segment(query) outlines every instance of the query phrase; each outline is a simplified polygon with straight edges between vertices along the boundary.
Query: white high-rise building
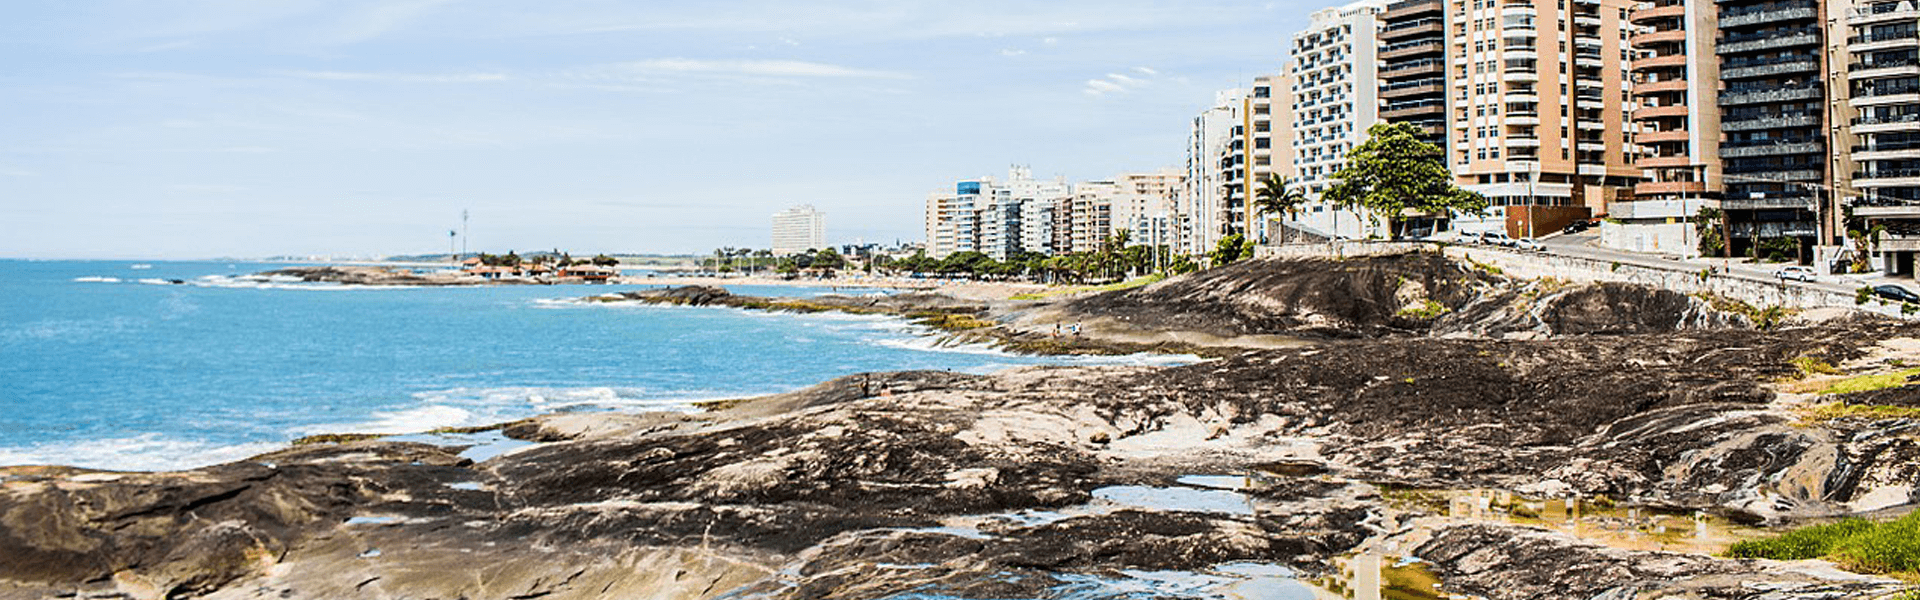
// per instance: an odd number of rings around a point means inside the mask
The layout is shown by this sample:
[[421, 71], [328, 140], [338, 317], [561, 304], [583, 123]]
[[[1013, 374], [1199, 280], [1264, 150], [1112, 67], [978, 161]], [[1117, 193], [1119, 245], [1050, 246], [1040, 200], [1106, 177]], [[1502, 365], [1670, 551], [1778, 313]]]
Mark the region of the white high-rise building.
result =
[[1054, 222], [1057, 211], [1070, 206], [1071, 188], [1064, 180], [1043, 181], [1033, 179], [1029, 167], [1015, 166], [1005, 183], [989, 177], [957, 182], [951, 192], [931, 193], [926, 200], [925, 223], [929, 257], [942, 258], [957, 252], [978, 251], [997, 260], [1004, 260], [1020, 252], [1054, 253]]
[[1226, 234], [1242, 232], [1245, 206], [1243, 170], [1245, 159], [1244, 136], [1247, 91], [1242, 88], [1217, 92], [1214, 104], [1193, 119], [1190, 130], [1185, 171], [1176, 209], [1181, 221], [1176, 227], [1176, 251], [1187, 254], [1205, 254]]
[[1369, 233], [1369, 219], [1355, 211], [1320, 202], [1321, 194], [1335, 181], [1332, 176], [1346, 165], [1346, 154], [1365, 141], [1368, 128], [1379, 121], [1379, 19], [1386, 9], [1385, 0], [1365, 0], [1313, 12], [1308, 28], [1292, 36], [1288, 71], [1293, 84], [1288, 92], [1292, 99], [1290, 131], [1293, 156], [1291, 170], [1311, 201], [1301, 209], [1295, 223], [1323, 233], [1359, 238]]
[[777, 255], [801, 253], [811, 249], [825, 248], [825, 215], [810, 205], [800, 205], [772, 215], [772, 250]]

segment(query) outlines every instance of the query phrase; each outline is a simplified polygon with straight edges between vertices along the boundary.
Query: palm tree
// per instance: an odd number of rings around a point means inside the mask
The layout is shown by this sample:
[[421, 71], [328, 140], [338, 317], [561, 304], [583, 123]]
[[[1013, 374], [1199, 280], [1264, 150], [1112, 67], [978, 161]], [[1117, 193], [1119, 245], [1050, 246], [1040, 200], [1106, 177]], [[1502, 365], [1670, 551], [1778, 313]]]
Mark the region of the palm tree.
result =
[[[1269, 174], [1260, 180], [1260, 184], [1253, 206], [1261, 215], [1270, 215], [1297, 216], [1297, 212], [1309, 199], [1304, 191], [1276, 174]], [[1286, 228], [1282, 227], [1282, 243], [1285, 243]]]

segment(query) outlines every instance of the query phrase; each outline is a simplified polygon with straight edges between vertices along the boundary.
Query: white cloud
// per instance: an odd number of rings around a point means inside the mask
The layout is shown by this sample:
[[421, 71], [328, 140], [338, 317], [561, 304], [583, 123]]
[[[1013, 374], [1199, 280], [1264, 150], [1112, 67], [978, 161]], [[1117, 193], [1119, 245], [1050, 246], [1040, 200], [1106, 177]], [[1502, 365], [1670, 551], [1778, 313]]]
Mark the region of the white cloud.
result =
[[1132, 72], [1142, 76], [1129, 75], [1122, 73], [1107, 73], [1103, 79], [1095, 79], [1087, 81], [1084, 91], [1088, 94], [1098, 96], [1107, 94], [1128, 92], [1150, 86], [1157, 80], [1158, 72], [1152, 69], [1144, 67], [1135, 67]]
[[702, 75], [735, 76], [843, 78], [882, 78], [901, 79], [910, 78], [905, 74], [885, 71], [862, 69], [825, 63], [787, 60], [713, 60], [669, 58], [626, 62], [587, 69], [575, 73], [590, 76]]
[[999, 55], [1006, 57], [1015, 57], [1027, 54], [1027, 50], [1013, 49], [1003, 49], [999, 51]]
[[407, 83], [480, 83], [506, 81], [511, 77], [501, 73], [442, 74], [418, 74], [318, 71], [278, 71], [282, 75], [309, 79], [341, 81], [361, 81]]

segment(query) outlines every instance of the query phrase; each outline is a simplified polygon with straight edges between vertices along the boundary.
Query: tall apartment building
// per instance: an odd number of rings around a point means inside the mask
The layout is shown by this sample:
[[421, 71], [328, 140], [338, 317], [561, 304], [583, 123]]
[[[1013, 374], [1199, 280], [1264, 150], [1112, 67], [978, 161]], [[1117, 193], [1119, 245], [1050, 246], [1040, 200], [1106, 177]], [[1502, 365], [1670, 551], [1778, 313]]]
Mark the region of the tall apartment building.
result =
[[1486, 195], [1493, 206], [1487, 219], [1456, 219], [1456, 225], [1463, 230], [1502, 230], [1517, 237], [1545, 234], [1574, 219], [1605, 212], [1609, 203], [1626, 198], [1641, 177], [1629, 131], [1627, 16], [1633, 2], [1623, 0], [1449, 0], [1452, 136], [1450, 167], [1463, 187]]
[[[1332, 176], [1345, 166], [1347, 153], [1366, 140], [1367, 129], [1381, 118], [1381, 100], [1391, 92], [1383, 88], [1378, 60], [1399, 60], [1427, 50], [1438, 56], [1444, 43], [1429, 36], [1405, 36], [1383, 47], [1380, 20], [1387, 7], [1385, 0], [1365, 0], [1313, 13], [1308, 28], [1292, 36], [1288, 70], [1292, 119], [1288, 134], [1293, 155], [1290, 170], [1310, 199], [1295, 223], [1319, 232], [1357, 238], [1366, 236], [1370, 220], [1349, 209], [1342, 209], [1319, 201], [1322, 193], [1335, 181]], [[1391, 104], [1393, 110], [1405, 113], [1410, 106]], [[1390, 90], [1395, 94], [1413, 88]], [[1403, 27], [1401, 33], [1410, 33], [1411, 28]]]
[[800, 205], [772, 215], [772, 231], [771, 248], [776, 255], [784, 255], [804, 252], [808, 250], [826, 248], [825, 237], [825, 215], [810, 205]]
[[1068, 204], [1072, 188], [1063, 180], [1044, 181], [1032, 179], [1030, 167], [1014, 166], [1005, 182], [989, 177], [956, 182], [952, 192], [936, 192], [927, 196], [924, 223], [929, 257], [942, 258], [957, 252], [977, 251], [997, 260], [1004, 260], [1020, 252], [1054, 253], [1055, 249], [1055, 217]]
[[1102, 241], [1113, 233], [1112, 212], [1113, 199], [1118, 193], [1118, 183], [1110, 180], [1084, 182], [1074, 186], [1071, 197], [1066, 239], [1067, 244], [1064, 248], [1056, 247], [1056, 253], [1096, 251]]
[[[1787, 0], [1726, 0], [1719, 2], [1717, 52], [1722, 88], [1718, 99], [1724, 136], [1719, 151], [1725, 176], [1723, 204], [1734, 254], [1747, 254], [1773, 240], [1791, 240], [1806, 255], [1819, 240], [1816, 217], [1830, 189], [1826, 127], [1828, 81], [1824, 76], [1825, 21], [1818, 3]], [[1854, 94], [1876, 95], [1880, 88], [1869, 82]]]
[[1182, 188], [1179, 195], [1178, 206], [1181, 221], [1177, 226], [1178, 251], [1185, 254], [1200, 254], [1211, 250], [1218, 240], [1228, 234], [1245, 232], [1246, 199], [1242, 191], [1246, 177], [1244, 170], [1248, 105], [1248, 90], [1234, 89], [1217, 92], [1214, 104], [1195, 117], [1191, 123]]
[[1382, 14], [1379, 34], [1379, 95], [1382, 105], [1378, 116], [1380, 120], [1413, 124], [1424, 133], [1421, 140], [1438, 146], [1444, 152], [1448, 143], [1447, 87], [1445, 2], [1441, 0], [1407, 0], [1388, 5]]
[[1127, 231], [1132, 245], [1173, 245], [1175, 238], [1174, 229], [1176, 202], [1182, 176], [1179, 170], [1169, 168], [1150, 173], [1126, 173], [1115, 177], [1113, 195], [1110, 202], [1110, 221], [1113, 231]]
[[1851, 133], [1859, 138], [1850, 158], [1858, 165], [1850, 175], [1850, 186], [1835, 186], [1853, 192], [1853, 216], [1887, 228], [1874, 250], [1879, 268], [1887, 273], [1913, 276], [1915, 272], [1915, 254], [1920, 252], [1920, 2], [1910, 0], [1893, 2], [1861, 2], [1848, 9], [1845, 21], [1851, 30], [1846, 47], [1849, 56], [1847, 74], [1852, 92], [1849, 105], [1858, 114], [1851, 120]]
[[[1714, 53], [1717, 13], [1712, 5], [1698, 0], [1654, 0], [1637, 5], [1629, 15], [1630, 24], [1642, 30], [1628, 39], [1637, 56], [1630, 64], [1636, 133], [1633, 141], [1643, 150], [1635, 164], [1646, 178], [1635, 186], [1632, 201], [1612, 203], [1607, 210], [1610, 220], [1601, 226], [1600, 237], [1603, 245], [1624, 250], [1686, 254], [1698, 247], [1697, 235], [1693, 221], [1703, 207], [1718, 207], [1722, 188], [1719, 148], [1722, 131], [1719, 107], [1714, 99], [1719, 79], [1719, 61]], [[1736, 14], [1735, 21], [1756, 19], [1756, 15]], [[1748, 120], [1736, 126], [1750, 129], [1759, 124]], [[1787, 0], [1811, 8], [1813, 0]]]

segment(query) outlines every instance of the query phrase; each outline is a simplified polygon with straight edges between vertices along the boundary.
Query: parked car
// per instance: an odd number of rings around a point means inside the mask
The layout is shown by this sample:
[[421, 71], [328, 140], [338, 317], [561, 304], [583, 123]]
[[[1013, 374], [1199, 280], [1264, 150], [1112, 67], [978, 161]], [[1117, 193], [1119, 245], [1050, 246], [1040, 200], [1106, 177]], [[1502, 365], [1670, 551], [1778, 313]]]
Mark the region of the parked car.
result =
[[1888, 284], [1886, 285], [1880, 285], [1873, 288], [1874, 295], [1880, 298], [1899, 302], [1920, 303], [1920, 296], [1909, 290], [1901, 286], [1897, 285]]
[[1483, 232], [1481, 236], [1481, 243], [1494, 246], [1511, 247], [1514, 245], [1514, 240], [1501, 232]]
[[1816, 280], [1816, 273], [1811, 267], [1794, 265], [1784, 267], [1774, 272], [1775, 276], [1783, 281], [1791, 279], [1806, 282], [1812, 282]]
[[1583, 232], [1591, 228], [1594, 224], [1590, 221], [1582, 219], [1574, 221], [1562, 229], [1562, 233], [1567, 234], [1575, 234]]
[[1541, 243], [1531, 238], [1521, 238], [1512, 240], [1511, 247], [1518, 250], [1538, 252], [1545, 252], [1545, 246]]

